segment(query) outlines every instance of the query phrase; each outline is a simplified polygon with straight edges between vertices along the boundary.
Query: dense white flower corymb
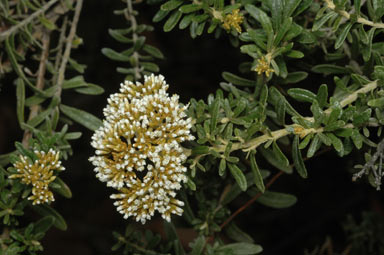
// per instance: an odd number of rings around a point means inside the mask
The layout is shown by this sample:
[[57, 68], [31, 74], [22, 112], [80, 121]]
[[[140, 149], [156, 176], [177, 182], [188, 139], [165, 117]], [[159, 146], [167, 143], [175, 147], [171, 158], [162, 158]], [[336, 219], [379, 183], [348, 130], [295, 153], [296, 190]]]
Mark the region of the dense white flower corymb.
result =
[[123, 214], [125, 218], [132, 217], [143, 223], [154, 215], [155, 211], [159, 211], [164, 219], [170, 220], [170, 213], [181, 215], [183, 211], [180, 207], [184, 204], [175, 198], [177, 190], [181, 189], [181, 183], [186, 182], [186, 168], [182, 165], [186, 158], [180, 143], [194, 138], [190, 133], [192, 118], [186, 118], [186, 106], [180, 106], [177, 94], [170, 97], [166, 91], [168, 87], [163, 76], [146, 76], [143, 84], [139, 83], [125, 82], [121, 84], [120, 92], [110, 96], [107, 106], [104, 110], [105, 119], [102, 126], [93, 134], [91, 144], [96, 150], [96, 155], [89, 159], [95, 167], [96, 176], [99, 180], [121, 192], [110, 197], [117, 200], [115, 204], [119, 212]]

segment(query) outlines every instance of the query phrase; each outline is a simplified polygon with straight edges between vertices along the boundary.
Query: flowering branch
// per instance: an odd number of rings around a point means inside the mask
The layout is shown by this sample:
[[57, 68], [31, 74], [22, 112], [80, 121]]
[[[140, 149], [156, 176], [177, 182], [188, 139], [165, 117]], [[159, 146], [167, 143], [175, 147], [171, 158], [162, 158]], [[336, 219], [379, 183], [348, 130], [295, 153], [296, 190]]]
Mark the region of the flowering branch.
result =
[[[327, 6], [327, 7], [336, 12], [344, 17], [349, 20], [351, 17], [351, 15], [347, 12], [343, 10], [338, 10], [337, 11], [336, 6], [333, 2], [333, 0], [323, 0], [326, 2]], [[365, 25], [371, 26], [377, 28], [384, 28], [384, 23], [375, 23], [371, 21], [361, 17], [358, 17], [357, 20], [358, 23]]]

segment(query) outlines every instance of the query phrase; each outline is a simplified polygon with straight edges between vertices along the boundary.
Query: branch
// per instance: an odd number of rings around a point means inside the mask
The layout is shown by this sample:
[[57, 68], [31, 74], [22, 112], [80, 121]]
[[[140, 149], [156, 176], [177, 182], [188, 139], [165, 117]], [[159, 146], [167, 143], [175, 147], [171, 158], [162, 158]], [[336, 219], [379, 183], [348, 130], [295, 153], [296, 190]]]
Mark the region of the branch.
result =
[[53, 5], [60, 0], [52, 0], [46, 4], [38, 10], [32, 14], [27, 18], [20, 22], [16, 25], [5, 31], [0, 34], [0, 42], [4, 41], [6, 39], [11, 35], [17, 31], [24, 26], [31, 22], [37, 17], [43, 13], [47, 10]]
[[[336, 7], [332, 0], [324, 0], [326, 3], [328, 8], [329, 8], [335, 12], [336, 12], [344, 17], [349, 20], [351, 15], [347, 12], [342, 10], [336, 10]], [[361, 17], [360, 16], [357, 20], [358, 23], [365, 25], [371, 26], [377, 28], [384, 28], [384, 23], [375, 23], [371, 21]]]
[[[127, 19], [129, 19], [131, 23], [132, 33], [132, 38], [133, 44], [134, 46], [138, 38], [137, 33], [136, 35], [137, 24], [133, 11], [132, 4], [132, 0], [127, 0], [127, 7], [128, 13], [125, 13], [126, 20]], [[139, 55], [136, 50], [132, 55], [135, 61], [134, 62], [134, 67], [133, 65], [134, 71], [134, 78], [135, 80], [139, 80], [141, 78], [139, 64]]]
[[78, 0], [76, 3], [75, 13], [74, 16], [70, 30], [69, 35], [68, 35], [65, 49], [61, 63], [58, 76], [57, 83], [56, 83], [58, 87], [56, 91], [55, 96], [60, 97], [61, 95], [62, 89], [62, 85], [64, 81], [65, 75], [66, 66], [70, 56], [72, 45], [75, 36], [77, 25], [79, 20], [80, 14], [82, 7], [83, 0]]
[[[384, 176], [382, 170], [382, 160], [384, 148], [384, 138], [377, 146], [377, 150], [373, 155], [369, 161], [365, 164], [361, 170], [353, 175], [352, 180], [352, 181], [356, 181], [359, 178], [364, 174], [368, 174], [369, 173], [369, 169], [372, 169], [372, 172], [374, 176], [374, 181], [376, 185], [376, 189], [380, 191], [381, 182], [381, 178]], [[379, 158], [378, 171], [375, 165]]]
[[[36, 86], [37, 89], [41, 90], [44, 88], [46, 65], [49, 54], [50, 36], [50, 32], [46, 30], [44, 30], [42, 38], [43, 46], [41, 55], [40, 60], [38, 72]], [[39, 105], [34, 105], [30, 107], [30, 111], [29, 115], [28, 120], [30, 120], [35, 117], [38, 113], [39, 109]], [[27, 129], [24, 133], [22, 143], [26, 148], [28, 146], [28, 142], [32, 135], [31, 131]]]

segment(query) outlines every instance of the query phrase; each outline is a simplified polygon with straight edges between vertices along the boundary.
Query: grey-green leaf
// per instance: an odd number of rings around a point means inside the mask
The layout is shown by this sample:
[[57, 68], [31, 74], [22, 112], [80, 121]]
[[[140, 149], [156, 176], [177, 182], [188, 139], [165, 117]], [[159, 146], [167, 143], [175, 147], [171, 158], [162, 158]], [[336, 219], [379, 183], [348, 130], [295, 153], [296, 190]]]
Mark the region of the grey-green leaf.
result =
[[349, 32], [353, 25], [353, 23], [349, 23], [351, 22], [347, 23], [345, 27], [343, 29], [339, 36], [337, 38], [335, 42], [335, 49], [337, 49], [341, 47], [347, 36]]
[[24, 82], [22, 79], [18, 78], [16, 82], [17, 87], [16, 88], [17, 109], [17, 119], [18, 117], [19, 124], [24, 123], [24, 117], [25, 99], [25, 87]]
[[98, 129], [102, 124], [102, 122], [100, 119], [89, 113], [79, 109], [61, 104], [60, 106], [60, 110], [66, 115], [75, 121], [87, 128], [94, 131]]
[[252, 87], [256, 86], [256, 81], [251, 80], [243, 78], [229, 72], [223, 72], [222, 75], [223, 78], [227, 81], [235, 85], [242, 86]]
[[121, 53], [119, 53], [109, 48], [104, 48], [101, 50], [104, 55], [111, 59], [116, 61], [129, 62], [130, 58], [130, 56], [125, 55]]
[[230, 244], [219, 246], [216, 250], [217, 254], [222, 254], [241, 255], [251, 255], [261, 253], [263, 250], [261, 246], [256, 244], [244, 243], [232, 243], [234, 244]]
[[182, 13], [181, 12], [177, 10], [178, 11], [174, 11], [165, 23], [163, 27], [163, 30], [166, 32], [168, 32], [172, 30], [176, 25], [180, 19], [182, 15]]
[[293, 205], [297, 202], [297, 198], [294, 195], [277, 192], [269, 191], [265, 191], [265, 193], [256, 200], [258, 202], [266, 206], [279, 209], [291, 207]]
[[265, 188], [262, 176], [260, 172], [260, 170], [257, 164], [255, 157], [256, 156], [252, 154], [250, 157], [250, 159], [251, 167], [254, 178], [254, 182], [257, 188], [263, 193], [265, 192]]
[[307, 170], [304, 163], [301, 153], [299, 149], [299, 136], [296, 135], [294, 138], [292, 145], [292, 156], [294, 165], [297, 171], [301, 177], [306, 178], [307, 178], [308, 175]]
[[234, 178], [235, 178], [236, 182], [242, 191], [246, 191], [247, 187], [247, 181], [245, 176], [242, 171], [237, 165], [230, 163], [229, 162], [228, 166], [231, 173]]

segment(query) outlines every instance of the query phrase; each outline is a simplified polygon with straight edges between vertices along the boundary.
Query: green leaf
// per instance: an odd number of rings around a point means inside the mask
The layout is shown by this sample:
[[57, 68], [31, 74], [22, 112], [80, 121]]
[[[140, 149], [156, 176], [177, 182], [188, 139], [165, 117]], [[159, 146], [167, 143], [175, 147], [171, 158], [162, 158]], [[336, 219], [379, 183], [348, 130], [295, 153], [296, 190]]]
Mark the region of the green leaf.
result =
[[307, 152], [307, 157], [310, 158], [313, 156], [314, 156], [315, 152], [320, 148], [321, 142], [320, 137], [319, 139], [318, 135], [315, 135], [315, 136], [312, 140], [309, 148]]
[[280, 125], [285, 125], [285, 114], [286, 110], [285, 103], [284, 101], [278, 101], [276, 107], [277, 120]]
[[77, 122], [87, 128], [94, 131], [98, 129], [102, 124], [102, 121], [93, 115], [89, 113], [79, 109], [61, 104], [60, 109], [62, 112], [73, 120]]
[[152, 20], [152, 21], [156, 23], [157, 22], [161, 21], [162, 20], [168, 15], [170, 11], [164, 11], [160, 9], [159, 9], [155, 15], [154, 16]]
[[238, 242], [253, 243], [255, 243], [254, 242], [253, 238], [243, 231], [233, 222], [232, 222], [225, 228], [225, 232], [228, 237], [233, 240]]
[[230, 163], [229, 162], [228, 166], [231, 173], [234, 178], [235, 178], [236, 182], [242, 191], [246, 191], [247, 187], [247, 181], [245, 176], [242, 171], [237, 165]]
[[375, 32], [375, 28], [371, 28], [368, 33], [368, 44], [367, 46], [362, 48], [362, 52], [363, 58], [365, 62], [368, 62], [371, 57], [372, 49], [372, 45], [373, 39]]
[[47, 110], [40, 112], [38, 115], [27, 121], [27, 124], [31, 126], [31, 127], [35, 127], [45, 120], [49, 115], [52, 111], [51, 109], [47, 109]]
[[78, 63], [77, 61], [71, 58], [68, 59], [70, 60], [68, 60], [71, 67], [76, 70], [76, 71], [80, 73], [84, 73], [85, 69], [86, 69], [86, 65]]
[[352, 136], [351, 134], [352, 140], [357, 149], [361, 149], [362, 147], [363, 142], [363, 138], [362, 136], [357, 129], [354, 129], [352, 132]]
[[335, 12], [330, 12], [326, 14], [319, 19], [314, 22], [312, 29], [313, 32], [318, 30], [330, 19], [337, 16], [338, 14]]
[[179, 29], [184, 29], [188, 27], [191, 23], [195, 15], [195, 14], [192, 13], [192, 14], [185, 15], [181, 20], [179, 24]]
[[198, 255], [202, 254], [204, 249], [205, 243], [205, 238], [204, 236], [200, 236], [196, 238], [191, 247], [192, 248], [191, 255]]
[[337, 152], [342, 153], [343, 151], [344, 150], [342, 141], [338, 138], [332, 133], [326, 133], [327, 136], [331, 139], [333, 147], [334, 147]]
[[[284, 37], [285, 35], [289, 30], [292, 24], [292, 19], [291, 17], [287, 19], [286, 19], [284, 23], [280, 26], [281, 23], [279, 23], [279, 27], [278, 28], [277, 33], [274, 39], [273, 44], [275, 47], [278, 46], [281, 41]], [[280, 1], [282, 0], [277, 0]]]
[[300, 102], [307, 102], [312, 103], [315, 99], [316, 101], [316, 95], [312, 92], [308, 90], [300, 88], [292, 88], [287, 91], [290, 96], [296, 100]]
[[54, 222], [53, 225], [57, 228], [63, 231], [64, 231], [67, 229], [67, 225], [64, 219], [56, 210], [51, 207], [47, 205], [35, 205], [31, 207], [34, 210], [38, 213], [43, 216], [50, 216], [54, 218]]
[[119, 53], [109, 48], [104, 48], [101, 50], [104, 55], [111, 59], [116, 61], [129, 62], [130, 58], [130, 56], [125, 55], [121, 53]]
[[350, 73], [349, 69], [347, 68], [331, 64], [321, 64], [319, 65], [313, 66], [311, 70], [316, 73], [331, 74], [346, 74]]
[[201, 9], [203, 7], [202, 4], [188, 4], [181, 6], [179, 9], [180, 12], [185, 13], [189, 13], [194, 12]]
[[62, 88], [65, 89], [69, 89], [83, 87], [87, 85], [87, 84], [84, 80], [83, 76], [77, 76], [75, 77], [74, 77], [69, 80], [65, 80], [62, 85]]
[[80, 138], [82, 134], [81, 132], [69, 132], [71, 133], [67, 133], [64, 135], [64, 139], [67, 140], [74, 140]]
[[244, 243], [234, 243], [230, 244], [224, 245], [218, 247], [215, 254], [222, 254], [241, 255], [249, 255], [261, 253], [263, 250], [261, 246], [256, 244]]
[[216, 98], [213, 103], [210, 107], [211, 122], [210, 123], [210, 131], [212, 134], [216, 128], [218, 120], [219, 115], [220, 103], [220, 99], [218, 98]]
[[113, 37], [116, 40], [123, 43], [131, 43], [133, 40], [130, 38], [128, 38], [123, 35], [121, 30], [119, 29], [113, 30], [115, 29], [108, 29], [108, 32], [112, 38]]
[[304, 53], [300, 51], [294, 50], [290, 50], [289, 52], [285, 54], [287, 57], [299, 59], [299, 58], [303, 58], [304, 57]]
[[53, 30], [56, 29], [56, 25], [50, 20], [43, 16], [39, 16], [39, 18], [38, 16], [39, 20], [43, 25], [43, 26], [49, 30]]
[[278, 209], [291, 207], [293, 205], [297, 202], [297, 198], [294, 195], [277, 192], [269, 191], [265, 191], [265, 193], [259, 197], [256, 201], [266, 206]]
[[345, 27], [343, 29], [341, 33], [337, 38], [335, 42], [335, 49], [337, 49], [341, 47], [347, 36], [349, 32], [353, 25], [353, 23], [347, 23]]
[[264, 184], [263, 179], [256, 161], [255, 156], [252, 152], [252, 154], [250, 158], [251, 168], [254, 178], [254, 182], [257, 188], [263, 193], [265, 192], [265, 188]]
[[82, 94], [93, 95], [99, 95], [104, 93], [104, 89], [102, 87], [95, 84], [90, 83], [86, 83], [86, 87], [79, 88], [75, 89], [75, 91]]
[[384, 106], [384, 97], [380, 98], [378, 98], [369, 100], [367, 104], [369, 105], [367, 106], [374, 107], [378, 107], [380, 108]]
[[298, 72], [294, 72], [288, 73], [287, 77], [286, 78], [282, 80], [281, 84], [292, 84], [297, 83], [307, 78], [308, 74], [309, 73], [300, 71]]
[[192, 152], [193, 153], [190, 155], [194, 156], [192, 155], [197, 155], [208, 154], [210, 149], [210, 147], [209, 146], [201, 145], [202, 146], [197, 146], [193, 147]]
[[166, 11], [171, 11], [175, 9], [181, 5], [184, 1], [182, 0], [173, 0], [169, 1], [161, 5], [161, 10]]
[[323, 107], [327, 106], [328, 94], [328, 88], [326, 84], [322, 84], [319, 88], [317, 93], [316, 98], [319, 104], [319, 107], [323, 108]]
[[157, 48], [147, 44], [145, 44], [142, 49], [147, 53], [156, 58], [160, 59], [164, 59], [164, 56], [162, 52], [158, 49]]
[[287, 166], [289, 166], [289, 161], [288, 159], [284, 154], [279, 147], [276, 142], [276, 140], [274, 140], [272, 146], [272, 148], [273, 152], [277, 159], [278, 160], [284, 165]]
[[158, 65], [154, 63], [150, 62], [140, 62], [140, 65], [147, 71], [154, 73], [159, 72], [160, 69]]
[[164, 32], [168, 32], [172, 30], [176, 25], [180, 19], [182, 15], [183, 14], [179, 11], [174, 11], [170, 16], [166, 22], [165, 23], [163, 27]]
[[294, 138], [292, 145], [292, 156], [294, 165], [297, 171], [302, 178], [307, 178], [308, 176], [307, 170], [304, 163], [301, 153], [299, 149], [299, 136], [296, 135]]
[[336, 106], [338, 107], [332, 107], [332, 111], [329, 116], [327, 121], [326, 124], [327, 125], [331, 124], [336, 121], [339, 120], [339, 119], [342, 115], [342, 110], [340, 106]]
[[286, 99], [279, 91], [276, 87], [270, 87], [269, 90], [268, 102], [272, 103], [270, 104], [276, 105], [279, 100], [283, 100], [285, 102], [286, 112], [291, 115], [294, 116], [301, 117], [301, 116], [289, 103]]
[[241, 86], [254, 87], [256, 86], [256, 81], [246, 79], [238, 76], [229, 72], [223, 72], [222, 75], [223, 78], [227, 81], [235, 85]]
[[45, 217], [44, 217], [37, 222], [35, 224], [34, 229], [34, 233], [36, 234], [40, 233], [44, 233], [48, 231], [50, 227], [54, 224], [55, 220], [55, 218], [51, 216], [47, 216]]
[[299, 5], [301, 1], [302, 0], [285, 0], [285, 6], [284, 4], [283, 14], [284, 18], [286, 18], [291, 17], [295, 10]]
[[22, 79], [18, 78], [16, 82], [17, 87], [16, 90], [17, 108], [17, 116], [19, 124], [24, 123], [24, 118], [25, 98], [25, 87], [24, 83]]
[[359, 113], [360, 112], [355, 112], [353, 116], [353, 125], [358, 126], [362, 125], [369, 121], [369, 119], [371, 115], [372, 110], [369, 108], [364, 111]]
[[57, 177], [56, 177], [54, 181], [52, 183], [56, 184], [51, 187], [55, 192], [56, 192], [66, 198], [70, 198], [72, 197], [72, 193], [70, 189], [67, 185], [61, 178]]
[[13, 68], [17, 75], [23, 79], [30, 89], [37, 93], [43, 97], [48, 97], [51, 95], [49, 95], [45, 92], [39, 89], [30, 82], [25, 75], [17, 61], [15, 54], [15, 50], [11, 45], [10, 38], [7, 38], [5, 41], [5, 49], [6, 51]]
[[278, 159], [275, 154], [272, 150], [266, 149], [262, 146], [261, 146], [258, 148], [265, 159], [272, 165], [282, 171], [289, 174], [293, 172], [292, 167], [288, 165], [288, 166], [285, 164], [287, 163]]
[[267, 41], [267, 49], [269, 49], [272, 47], [273, 37], [274, 39], [274, 34], [271, 20], [270, 19], [265, 12], [251, 4], [247, 4], [246, 6], [245, 4], [245, 10], [254, 18], [259, 22], [260, 22], [263, 28], [267, 35], [268, 40]]

